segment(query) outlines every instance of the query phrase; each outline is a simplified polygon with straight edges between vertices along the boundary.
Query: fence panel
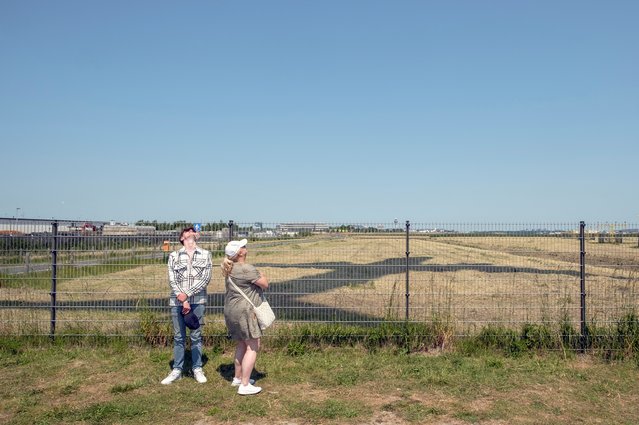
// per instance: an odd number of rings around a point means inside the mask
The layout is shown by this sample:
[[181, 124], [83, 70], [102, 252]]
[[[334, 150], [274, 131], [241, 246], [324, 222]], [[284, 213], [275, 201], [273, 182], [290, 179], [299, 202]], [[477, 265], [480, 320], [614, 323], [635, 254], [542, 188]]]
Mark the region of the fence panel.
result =
[[604, 223], [595, 223], [587, 226], [586, 231], [587, 295], [586, 300], [588, 320], [594, 328], [614, 326], [618, 319], [632, 313], [639, 313], [639, 244], [637, 232], [627, 230], [638, 226]]
[[[270, 303], [280, 319], [293, 322], [304, 321], [361, 324], [397, 319], [402, 308], [393, 298], [395, 294], [392, 289], [400, 282], [404, 281], [404, 261], [403, 256], [405, 237], [401, 227], [396, 231], [388, 232], [381, 230], [392, 229], [390, 225], [378, 224], [328, 226], [319, 232], [309, 225], [305, 229], [301, 223], [296, 227], [274, 225], [269, 225], [280, 236], [277, 241], [257, 240], [249, 244], [249, 261], [266, 274], [271, 286], [268, 292]], [[249, 231], [240, 236], [254, 237]]]
[[[281, 324], [305, 322], [371, 325], [382, 322], [407, 320], [450, 325], [458, 335], [472, 335], [489, 324], [517, 329], [524, 323], [566, 323], [578, 330], [580, 319], [580, 244], [578, 223], [510, 225], [415, 223], [322, 224], [316, 223], [205, 223], [198, 244], [214, 254], [214, 274], [208, 289], [207, 323], [223, 325], [224, 282], [219, 267], [228, 237], [248, 238], [249, 261], [268, 276], [271, 285], [267, 294]], [[148, 313], [169, 324], [167, 268], [168, 252], [180, 248], [177, 235], [181, 226], [126, 226], [102, 222], [82, 223], [58, 220], [56, 238], [51, 220], [0, 219], [0, 335], [88, 334], [141, 336], [141, 315]], [[639, 243], [635, 226], [595, 225], [586, 227], [586, 272], [588, 322], [600, 326], [613, 326], [621, 316], [639, 310]]]
[[524, 323], [557, 323], [565, 319], [578, 328], [580, 319], [579, 240], [578, 225], [562, 224], [519, 225], [459, 224], [414, 224], [415, 233], [411, 237], [411, 254], [417, 263], [411, 276], [412, 290], [412, 316], [415, 320], [426, 321], [436, 320], [454, 323], [457, 333], [464, 335], [471, 334], [488, 325], [499, 325], [517, 329]]

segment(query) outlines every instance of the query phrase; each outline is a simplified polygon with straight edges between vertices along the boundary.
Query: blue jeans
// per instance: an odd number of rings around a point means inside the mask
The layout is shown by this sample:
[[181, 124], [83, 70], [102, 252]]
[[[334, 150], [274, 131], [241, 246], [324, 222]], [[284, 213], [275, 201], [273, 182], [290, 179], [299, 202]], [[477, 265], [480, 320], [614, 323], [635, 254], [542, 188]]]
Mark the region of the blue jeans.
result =
[[[185, 356], [186, 329], [182, 312], [182, 306], [171, 307], [171, 315], [174, 333], [174, 360], [173, 369], [183, 369]], [[191, 348], [192, 369], [202, 368], [202, 336], [201, 334], [202, 326], [196, 330], [190, 330]], [[192, 304], [191, 307], [201, 324], [205, 309], [205, 304]]]

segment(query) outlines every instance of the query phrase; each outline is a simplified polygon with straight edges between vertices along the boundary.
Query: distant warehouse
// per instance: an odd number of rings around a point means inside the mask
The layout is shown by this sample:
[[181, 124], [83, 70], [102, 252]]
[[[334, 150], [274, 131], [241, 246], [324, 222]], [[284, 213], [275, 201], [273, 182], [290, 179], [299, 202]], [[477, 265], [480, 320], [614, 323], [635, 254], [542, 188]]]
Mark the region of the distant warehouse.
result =
[[128, 236], [149, 235], [153, 235], [156, 233], [156, 229], [154, 226], [132, 225], [125, 225], [117, 224], [111, 225], [106, 223], [102, 228], [102, 235], [111, 236]]
[[300, 223], [283, 223], [276, 226], [276, 231], [283, 234], [302, 233], [312, 233], [327, 232], [329, 229], [329, 225], [322, 223], [315, 223], [304, 222]]

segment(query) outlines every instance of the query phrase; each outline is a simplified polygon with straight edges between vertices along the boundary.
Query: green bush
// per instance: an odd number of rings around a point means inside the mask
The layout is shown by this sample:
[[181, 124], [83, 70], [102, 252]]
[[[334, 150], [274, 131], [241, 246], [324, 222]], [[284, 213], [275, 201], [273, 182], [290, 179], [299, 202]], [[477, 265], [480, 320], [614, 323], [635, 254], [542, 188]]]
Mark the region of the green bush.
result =
[[489, 325], [482, 329], [477, 337], [476, 336], [477, 343], [480, 347], [498, 349], [503, 350], [509, 347], [512, 343], [518, 339], [518, 335], [514, 330], [499, 326]]
[[639, 353], [639, 317], [633, 312], [628, 314], [620, 320], [618, 321], [616, 329], [617, 333], [617, 340], [618, 348], [623, 351], [626, 356], [632, 356]]
[[557, 345], [553, 339], [551, 331], [546, 325], [530, 324], [524, 324], [522, 330], [521, 339], [527, 350], [534, 349], [553, 349]]
[[[433, 350], [456, 350], [467, 355], [489, 350], [497, 350], [511, 356], [537, 351], [561, 351], [565, 354], [582, 349], [608, 360], [636, 359], [639, 365], [639, 317], [633, 310], [616, 321], [602, 325], [594, 322], [587, 325], [585, 338], [577, 331], [567, 316], [556, 324], [523, 324], [519, 329], [502, 326], [489, 325], [481, 329], [477, 334], [468, 336], [456, 336], [453, 322], [445, 318], [435, 318], [429, 322], [385, 321], [360, 325], [350, 325], [338, 323], [293, 323], [279, 322], [265, 333], [264, 348], [268, 350], [282, 349], [290, 356], [301, 356], [311, 351], [325, 347], [341, 347], [362, 346], [371, 352], [386, 348], [396, 349], [399, 353], [421, 352]], [[172, 325], [167, 315], [142, 305], [139, 310], [138, 330], [135, 335], [108, 335], [91, 329], [68, 327], [51, 339], [44, 335], [0, 338], [0, 352], [11, 355], [19, 354], [23, 344], [36, 345], [104, 345], [125, 347], [134, 340], [153, 346], [168, 346], [172, 344], [173, 334]], [[203, 334], [204, 344], [217, 354], [233, 349], [235, 343], [227, 337], [227, 330], [223, 323], [213, 322], [204, 327]]]
[[576, 350], [580, 348], [580, 343], [581, 337], [579, 333], [575, 329], [569, 319], [566, 316], [561, 322], [559, 326], [559, 335], [562, 346], [563, 349]]
[[171, 323], [165, 319], [159, 319], [157, 315], [148, 308], [143, 307], [140, 316], [140, 331], [146, 343], [155, 346], [167, 346], [172, 339], [173, 332]]
[[635, 358], [639, 357], [639, 318], [634, 311], [628, 313], [613, 324], [601, 326], [595, 323], [588, 327], [588, 348], [594, 353], [599, 355], [604, 359], [613, 361], [618, 360]]

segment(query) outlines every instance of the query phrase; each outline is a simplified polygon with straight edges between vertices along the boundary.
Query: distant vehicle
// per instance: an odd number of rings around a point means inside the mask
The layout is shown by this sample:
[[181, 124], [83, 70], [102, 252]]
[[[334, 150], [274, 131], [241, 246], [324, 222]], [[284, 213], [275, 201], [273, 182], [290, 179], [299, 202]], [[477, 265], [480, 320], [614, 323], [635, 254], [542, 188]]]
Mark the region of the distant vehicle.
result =
[[69, 226], [68, 230], [72, 232], [93, 232], [97, 231], [97, 227], [91, 223], [90, 222], [86, 222], [81, 225], [77, 225], [73, 223]]
[[87, 222], [85, 222], [80, 228], [80, 230], [84, 232], [89, 231], [93, 231], [94, 233], [97, 229], [97, 227], [91, 223]]

